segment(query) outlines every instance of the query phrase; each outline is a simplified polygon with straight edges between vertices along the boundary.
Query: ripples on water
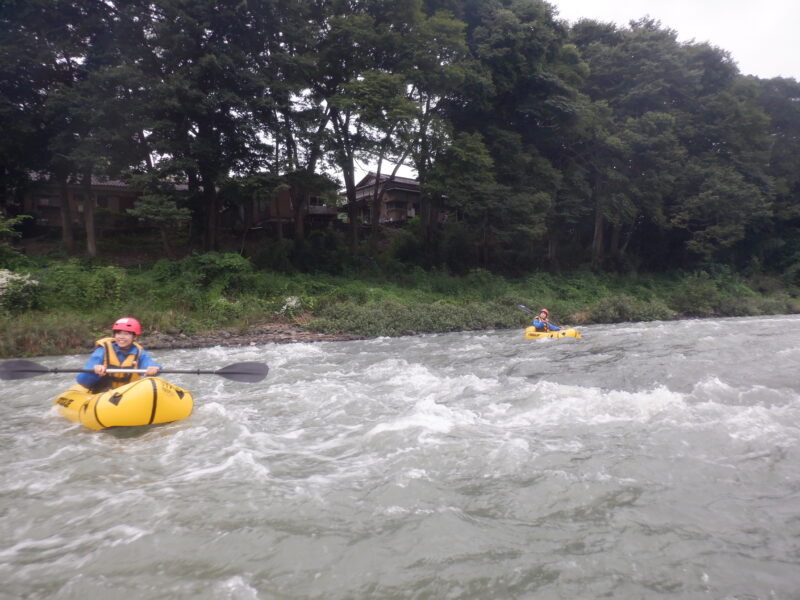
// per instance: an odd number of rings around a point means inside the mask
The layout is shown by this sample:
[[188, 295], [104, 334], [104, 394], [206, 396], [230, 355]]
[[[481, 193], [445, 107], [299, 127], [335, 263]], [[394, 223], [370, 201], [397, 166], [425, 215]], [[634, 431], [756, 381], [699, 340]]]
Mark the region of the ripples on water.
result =
[[[476, 332], [366, 341], [154, 352], [164, 365], [174, 368], [216, 368], [238, 361], [263, 360], [271, 366], [269, 377], [262, 384], [242, 384], [211, 376], [168, 376], [195, 393], [195, 412], [185, 421], [162, 426], [93, 432], [67, 422], [48, 408], [56, 393], [70, 384], [69, 376], [55, 375], [2, 383], [9, 409], [0, 427], [3, 456], [0, 466], [0, 598], [566, 598], [800, 598], [800, 383], [800, 317], [775, 317], [585, 327], [583, 339], [525, 341], [521, 331]], [[83, 356], [40, 359], [47, 366], [82, 364]]]

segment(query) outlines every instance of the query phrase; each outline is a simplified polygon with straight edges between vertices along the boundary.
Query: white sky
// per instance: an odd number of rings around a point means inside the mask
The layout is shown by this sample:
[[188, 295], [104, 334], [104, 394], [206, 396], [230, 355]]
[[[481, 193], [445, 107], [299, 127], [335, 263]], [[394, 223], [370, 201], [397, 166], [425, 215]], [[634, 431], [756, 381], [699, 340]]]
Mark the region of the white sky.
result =
[[627, 26], [629, 22], [647, 16], [661, 22], [662, 26], [676, 31], [679, 41], [707, 42], [729, 52], [743, 74], [762, 78], [789, 77], [800, 80], [800, 0], [546, 0], [558, 10], [558, 17], [573, 23], [582, 17]]

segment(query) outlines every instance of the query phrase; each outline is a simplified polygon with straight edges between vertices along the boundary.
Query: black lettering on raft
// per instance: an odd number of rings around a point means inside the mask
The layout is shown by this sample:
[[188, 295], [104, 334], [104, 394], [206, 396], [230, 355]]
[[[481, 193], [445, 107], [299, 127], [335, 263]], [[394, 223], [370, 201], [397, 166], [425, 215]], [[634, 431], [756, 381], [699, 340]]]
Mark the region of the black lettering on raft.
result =
[[66, 408], [68, 408], [74, 400], [73, 398], [63, 397], [59, 397], [56, 401], [56, 403]]

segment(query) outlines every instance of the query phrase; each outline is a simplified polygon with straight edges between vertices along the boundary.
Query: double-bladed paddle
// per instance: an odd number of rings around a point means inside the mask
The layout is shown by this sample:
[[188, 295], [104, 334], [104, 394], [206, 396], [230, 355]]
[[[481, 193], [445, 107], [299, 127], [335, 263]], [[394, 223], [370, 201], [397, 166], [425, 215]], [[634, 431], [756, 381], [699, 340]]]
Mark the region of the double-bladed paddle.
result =
[[[252, 383], [261, 381], [267, 376], [269, 369], [266, 364], [257, 362], [242, 362], [232, 364], [217, 370], [188, 369], [184, 370], [174, 369], [161, 369], [158, 374], [209, 374], [218, 375], [230, 380], [241, 382]], [[93, 370], [79, 369], [48, 368], [31, 360], [11, 360], [0, 363], [0, 380], [13, 380], [29, 378], [44, 374], [69, 373], [93, 373]], [[106, 373], [144, 373], [146, 369], [108, 368]]]

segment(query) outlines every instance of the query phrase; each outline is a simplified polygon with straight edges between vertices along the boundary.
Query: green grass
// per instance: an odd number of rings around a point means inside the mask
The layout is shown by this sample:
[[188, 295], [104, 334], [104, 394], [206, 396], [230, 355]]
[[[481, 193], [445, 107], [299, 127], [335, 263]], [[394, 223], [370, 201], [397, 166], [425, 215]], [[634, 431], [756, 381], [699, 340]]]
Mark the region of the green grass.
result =
[[108, 333], [108, 325], [121, 315], [137, 316], [146, 331], [201, 333], [223, 328], [245, 330], [250, 326], [279, 318], [294, 319], [315, 331], [373, 336], [390, 336], [418, 333], [522, 327], [530, 323], [530, 317], [516, 308], [521, 303], [536, 311], [547, 306], [555, 322], [572, 325], [669, 319], [682, 316], [741, 316], [800, 312], [797, 290], [762, 275], [752, 282], [729, 272], [674, 273], [655, 276], [601, 276], [586, 270], [558, 276], [542, 272], [518, 279], [507, 279], [479, 269], [460, 277], [446, 272], [415, 269], [395, 273], [393, 277], [287, 274], [260, 269], [237, 254], [195, 254], [178, 261], [159, 261], [149, 267], [124, 267], [92, 261], [48, 259], [15, 266], [15, 272], [30, 274], [39, 284], [0, 295], [0, 358], [84, 352], [96, 338]]

